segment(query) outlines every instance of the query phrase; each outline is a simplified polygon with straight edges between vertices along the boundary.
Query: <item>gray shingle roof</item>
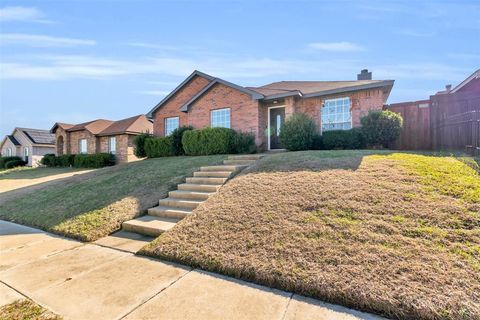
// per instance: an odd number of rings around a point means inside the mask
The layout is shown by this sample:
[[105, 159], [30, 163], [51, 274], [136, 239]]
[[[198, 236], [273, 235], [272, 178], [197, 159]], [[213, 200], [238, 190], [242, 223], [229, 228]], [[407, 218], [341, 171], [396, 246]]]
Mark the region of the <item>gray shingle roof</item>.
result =
[[7, 135], [7, 137], [14, 145], [19, 146], [21, 145], [16, 138], [12, 135]]
[[55, 143], [55, 135], [49, 132], [49, 130], [36, 129], [24, 128], [17, 128], [20, 130], [35, 144], [49, 144], [54, 145]]

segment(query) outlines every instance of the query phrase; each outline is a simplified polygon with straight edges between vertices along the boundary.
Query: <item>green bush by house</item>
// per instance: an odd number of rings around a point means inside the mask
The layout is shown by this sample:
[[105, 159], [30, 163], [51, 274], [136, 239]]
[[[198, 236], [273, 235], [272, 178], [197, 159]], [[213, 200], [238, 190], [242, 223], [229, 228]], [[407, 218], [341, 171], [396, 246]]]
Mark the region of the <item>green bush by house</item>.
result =
[[5, 163], [4, 168], [6, 169], [10, 169], [12, 168], [25, 166], [28, 163], [22, 160], [11, 160], [6, 162]]
[[139, 158], [145, 158], [147, 155], [145, 150], [145, 146], [146, 140], [150, 138], [152, 136], [148, 133], [142, 133], [134, 138], [134, 146], [135, 144], [134, 151], [134, 155]]
[[195, 129], [191, 126], [183, 126], [176, 129], [172, 132], [170, 136], [172, 140], [174, 151], [175, 149], [175, 155], [184, 155], [185, 153], [182, 142], [182, 139], [185, 132]]
[[314, 120], [310, 117], [304, 114], [296, 113], [286, 120], [281, 127], [280, 135], [280, 139], [282, 146], [288, 150], [294, 151], [305, 150], [311, 149], [317, 132], [316, 126]]
[[75, 155], [74, 160], [74, 167], [81, 168], [99, 168], [107, 166], [115, 165], [115, 158], [113, 154], [107, 153], [99, 153], [97, 154], [79, 154]]
[[145, 140], [145, 152], [148, 158], [166, 157], [175, 155], [175, 151], [171, 137], [151, 137]]
[[389, 110], [384, 111], [378, 110], [371, 111], [365, 116], [361, 118], [362, 130], [366, 141], [368, 145], [380, 145], [384, 147], [388, 147], [399, 137], [403, 123], [402, 116]]
[[6, 157], [0, 157], [0, 169], [6, 169], [6, 167], [5, 166], [7, 162], [15, 160], [23, 160], [20, 157], [16, 156], [8, 156]]
[[322, 149], [326, 150], [341, 149], [360, 149], [365, 148], [365, 141], [363, 135], [363, 130], [360, 128], [355, 128], [348, 130], [337, 130], [327, 131], [323, 132], [322, 137]]
[[243, 154], [250, 154], [255, 153], [257, 149], [256, 147], [254, 134], [250, 133], [236, 132], [234, 136], [233, 143], [233, 149], [234, 153]]
[[187, 131], [183, 134], [182, 143], [186, 155], [203, 155], [224, 154], [233, 153], [233, 144], [235, 132], [234, 130], [226, 128], [205, 128], [203, 129]]

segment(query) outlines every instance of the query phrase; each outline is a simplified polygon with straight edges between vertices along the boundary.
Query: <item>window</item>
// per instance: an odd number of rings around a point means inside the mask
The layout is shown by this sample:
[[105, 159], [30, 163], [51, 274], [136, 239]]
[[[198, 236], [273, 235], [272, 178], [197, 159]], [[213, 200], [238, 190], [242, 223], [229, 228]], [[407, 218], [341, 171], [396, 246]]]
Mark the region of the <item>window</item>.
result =
[[230, 108], [226, 108], [224, 109], [212, 110], [211, 113], [211, 127], [219, 127], [230, 128]]
[[165, 136], [166, 136], [170, 135], [173, 131], [179, 127], [179, 117], [173, 117], [169, 118], [165, 118]]
[[116, 154], [116, 137], [109, 137], [108, 147], [109, 153], [114, 154]]
[[11, 148], [7, 148], [6, 152], [6, 156], [10, 157], [12, 155], [12, 151]]
[[80, 139], [79, 142], [79, 153], [84, 154], [88, 153], [87, 152], [87, 140], [85, 139]]
[[341, 98], [335, 99], [325, 100], [323, 110], [322, 108], [321, 117], [322, 131], [337, 130], [347, 130], [352, 128], [352, 118], [350, 108], [350, 100], [347, 96], [346, 98]]

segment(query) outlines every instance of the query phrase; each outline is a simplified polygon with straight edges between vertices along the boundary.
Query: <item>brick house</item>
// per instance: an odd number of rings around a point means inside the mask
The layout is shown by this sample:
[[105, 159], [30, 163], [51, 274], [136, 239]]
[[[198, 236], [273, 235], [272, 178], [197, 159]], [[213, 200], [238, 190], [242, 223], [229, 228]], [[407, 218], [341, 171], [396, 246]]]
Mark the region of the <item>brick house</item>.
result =
[[393, 86], [394, 80], [372, 80], [370, 71], [362, 70], [355, 81], [286, 81], [276, 82], [259, 87], [243, 87], [198, 71], [195, 71], [152, 109], [147, 115], [154, 119], [153, 134], [159, 136], [166, 136], [179, 126], [191, 125], [196, 128], [210, 127], [227, 127], [243, 132], [255, 134], [256, 143], [260, 149], [266, 150], [282, 148], [278, 137], [281, 125], [289, 116], [296, 112], [306, 113], [314, 119], [320, 131], [339, 129], [349, 129], [360, 125], [360, 117], [375, 109], [381, 110], [387, 99]]
[[15, 128], [11, 135], [6, 135], [0, 144], [0, 154], [5, 157], [8, 156], [18, 156], [27, 162], [27, 166], [35, 167], [39, 165], [40, 161], [46, 153], [53, 153], [55, 149], [55, 136], [47, 130], [24, 128]]
[[139, 159], [133, 154], [134, 145], [133, 141], [135, 136], [145, 132], [153, 132], [153, 125], [151, 121], [147, 119], [145, 115], [139, 115], [129, 118], [115, 121], [100, 119], [75, 125], [57, 122], [49, 132], [55, 134], [55, 152], [57, 155], [70, 154], [78, 154], [111, 153], [115, 154], [117, 163], [124, 163], [134, 161]]

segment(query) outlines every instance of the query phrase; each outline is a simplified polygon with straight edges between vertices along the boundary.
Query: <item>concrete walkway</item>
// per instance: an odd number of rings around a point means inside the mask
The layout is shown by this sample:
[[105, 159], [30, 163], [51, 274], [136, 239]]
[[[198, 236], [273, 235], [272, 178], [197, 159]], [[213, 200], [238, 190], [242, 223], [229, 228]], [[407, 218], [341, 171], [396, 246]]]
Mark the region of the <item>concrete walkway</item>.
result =
[[375, 316], [277, 290], [175, 264], [133, 255], [129, 251], [118, 250], [95, 244], [86, 244], [56, 236], [41, 231], [0, 220], [0, 306], [21, 298], [28, 298], [66, 319], [279, 319], [323, 319], [327, 320], [382, 319]]

